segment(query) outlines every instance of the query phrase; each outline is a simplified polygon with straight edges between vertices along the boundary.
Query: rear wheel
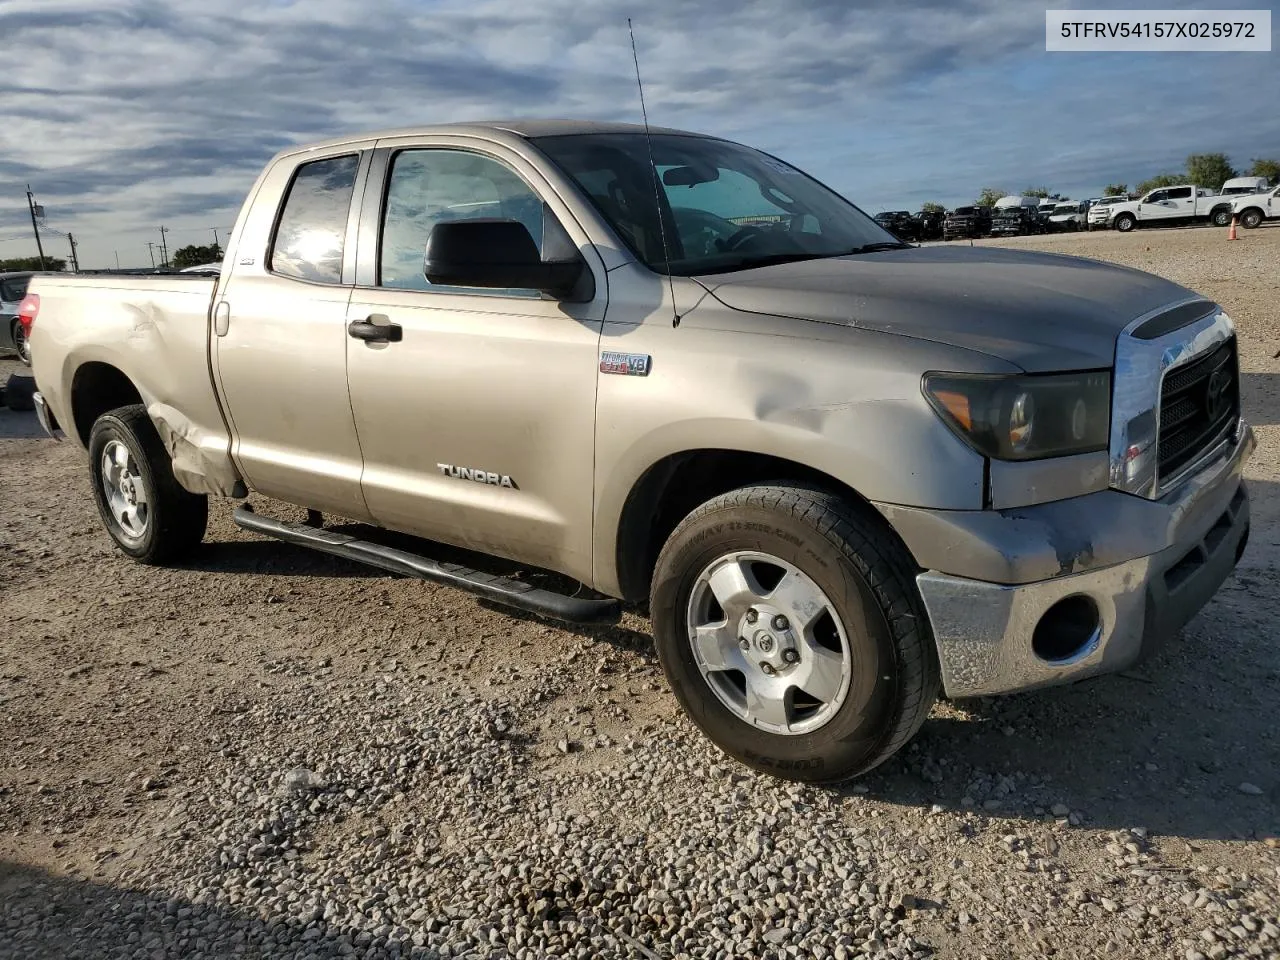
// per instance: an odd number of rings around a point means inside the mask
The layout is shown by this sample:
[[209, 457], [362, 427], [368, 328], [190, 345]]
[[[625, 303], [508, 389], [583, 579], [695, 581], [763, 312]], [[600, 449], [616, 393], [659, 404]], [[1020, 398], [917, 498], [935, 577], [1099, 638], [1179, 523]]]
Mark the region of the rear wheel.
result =
[[681, 705], [702, 731], [724, 751], [751, 767], [788, 779], [821, 782], [845, 780], [875, 767], [907, 743], [924, 721], [939, 689], [939, 671], [926, 616], [914, 584], [914, 564], [889, 527], [833, 495], [806, 488], [770, 485], [746, 487], [715, 498], [693, 512], [674, 531], [659, 557], [650, 594], [654, 634], [662, 666]]
[[121, 551], [140, 562], [158, 565], [177, 560], [190, 553], [202, 540], [207, 524], [207, 497], [187, 492], [174, 478], [171, 460], [143, 405], [120, 407], [101, 416], [94, 424], [89, 436], [89, 453], [92, 488], [103, 524]]
[[1213, 210], [1211, 217], [1213, 225], [1219, 227], [1224, 227], [1230, 224], [1232, 217], [1232, 210], [1228, 207], [1220, 207]]
[[1258, 227], [1261, 223], [1263, 218], [1261, 212], [1256, 209], [1250, 209], [1243, 212], [1240, 217], [1240, 225], [1247, 229], [1253, 229]]
[[15, 318], [12, 322], [11, 334], [12, 342], [14, 343], [15, 351], [22, 362], [29, 366], [31, 362], [29, 343], [24, 329], [20, 321]]
[[1120, 232], [1131, 232], [1136, 226], [1137, 222], [1135, 217], [1131, 213], [1121, 214], [1115, 218], [1114, 225], [1115, 229]]

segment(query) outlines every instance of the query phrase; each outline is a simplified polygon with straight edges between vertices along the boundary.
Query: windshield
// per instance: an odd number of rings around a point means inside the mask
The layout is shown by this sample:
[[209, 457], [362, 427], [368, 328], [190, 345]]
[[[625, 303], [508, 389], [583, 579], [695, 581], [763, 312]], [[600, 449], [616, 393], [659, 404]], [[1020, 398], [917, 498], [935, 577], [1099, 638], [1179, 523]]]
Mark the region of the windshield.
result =
[[[899, 246], [903, 244], [848, 201], [795, 168], [765, 154], [740, 145], [705, 137], [662, 134], [652, 136], [653, 159], [661, 182], [661, 205], [672, 274], [683, 275], [722, 272], [768, 263], [848, 254], [874, 245]], [[635, 255], [653, 271], [667, 272], [647, 143], [643, 134], [614, 133], [541, 137], [532, 141], [580, 187]]]
[[1234, 186], [1225, 188], [1221, 191], [1221, 195], [1226, 195], [1247, 194], [1255, 192], [1253, 187], [1245, 186]]
[[975, 208], [970, 206], [957, 207], [952, 213], [953, 216], [970, 216], [975, 214]]
[[1076, 204], [1064, 204], [1056, 206], [1053, 210], [1054, 214], [1058, 215], [1065, 214], [1073, 214], [1078, 212], [1078, 208]]

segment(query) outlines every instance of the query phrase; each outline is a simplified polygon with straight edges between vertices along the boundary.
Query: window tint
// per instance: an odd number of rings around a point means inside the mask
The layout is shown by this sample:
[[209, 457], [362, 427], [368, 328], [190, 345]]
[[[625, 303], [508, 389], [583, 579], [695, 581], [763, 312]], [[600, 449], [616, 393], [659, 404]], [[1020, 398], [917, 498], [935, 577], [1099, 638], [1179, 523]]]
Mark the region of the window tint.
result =
[[[544, 250], [544, 221], [556, 222], [544, 210], [544, 203], [514, 171], [494, 159], [470, 152], [440, 149], [403, 150], [394, 157], [389, 178], [379, 257], [380, 286], [406, 289], [454, 291], [464, 289], [430, 284], [424, 273], [424, 255], [431, 229], [439, 222], [487, 218], [516, 219], [525, 225], [542, 254]], [[509, 294], [522, 292], [485, 289], [484, 294]]]
[[1192, 195], [1191, 188], [1189, 187], [1170, 189], [1167, 194], [1169, 199], [1189, 199]]
[[1153, 203], [1160, 202], [1168, 198], [1168, 191], [1162, 190], [1158, 190], [1149, 195], [1147, 202]]
[[345, 235], [358, 164], [358, 155], [349, 155], [310, 162], [300, 166], [289, 189], [273, 245], [270, 270], [280, 275], [317, 282], [340, 283]]
[[29, 276], [0, 279], [0, 300], [7, 302], [18, 302], [23, 300], [29, 283]]

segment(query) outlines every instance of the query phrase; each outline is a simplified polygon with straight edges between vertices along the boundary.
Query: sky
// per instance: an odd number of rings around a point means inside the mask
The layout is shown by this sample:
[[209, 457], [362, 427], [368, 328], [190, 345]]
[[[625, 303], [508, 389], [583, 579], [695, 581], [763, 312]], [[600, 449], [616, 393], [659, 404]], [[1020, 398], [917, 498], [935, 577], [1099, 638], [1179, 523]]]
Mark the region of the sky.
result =
[[[868, 211], [971, 202], [986, 185], [1016, 191], [1039, 184], [1077, 199], [1097, 195], [1108, 182], [1136, 183], [1159, 172], [1179, 170], [1190, 152], [1224, 152], [1242, 169], [1255, 157], [1280, 158], [1280, 36], [1273, 34], [1272, 53], [1046, 53], [1044, 4], [995, 0], [653, 0], [640, 4], [607, 0], [0, 0], [0, 30], [8, 56], [0, 80], [0, 258], [35, 254], [25, 195], [29, 182], [51, 230], [75, 233], [82, 267], [145, 266], [164, 225], [169, 250], [226, 236], [248, 188], [267, 159], [286, 145], [352, 132], [421, 123], [538, 116], [640, 121], [626, 19], [633, 16], [650, 122], [723, 136], [760, 147], [808, 171]], [[67, 240], [49, 232], [45, 252], [65, 257]], [[1170, 6], [1092, 1], [1056, 7]], [[1267, 5], [1197, 0], [1197, 8]]]

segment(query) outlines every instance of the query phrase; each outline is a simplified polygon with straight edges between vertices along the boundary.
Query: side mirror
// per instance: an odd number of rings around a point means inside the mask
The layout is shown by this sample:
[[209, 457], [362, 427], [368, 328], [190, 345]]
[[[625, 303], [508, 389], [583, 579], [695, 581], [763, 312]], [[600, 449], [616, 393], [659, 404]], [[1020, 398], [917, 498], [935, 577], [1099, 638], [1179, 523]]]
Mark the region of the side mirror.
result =
[[438, 223], [431, 230], [426, 247], [424, 265], [425, 277], [433, 284], [468, 287], [539, 290], [562, 299], [571, 295], [585, 268], [585, 264], [579, 257], [570, 260], [542, 261], [536, 243], [523, 222], [509, 219], [472, 219]]

